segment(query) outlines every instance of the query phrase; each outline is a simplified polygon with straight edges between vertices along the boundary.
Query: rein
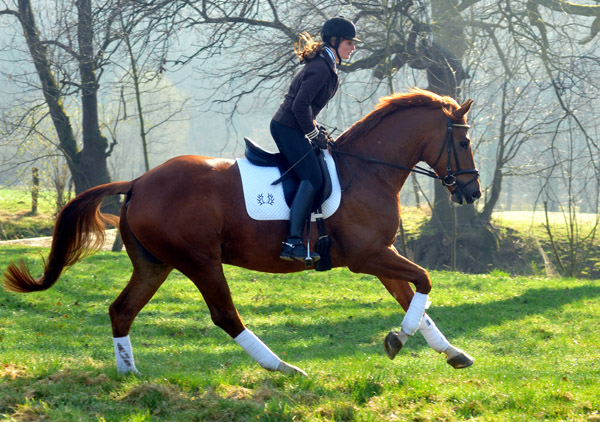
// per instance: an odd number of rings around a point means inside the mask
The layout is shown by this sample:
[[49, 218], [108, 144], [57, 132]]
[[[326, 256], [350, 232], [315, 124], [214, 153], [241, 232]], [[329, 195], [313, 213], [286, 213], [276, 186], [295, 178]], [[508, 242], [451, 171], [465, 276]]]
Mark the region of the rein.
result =
[[[458, 154], [453, 140], [452, 129], [456, 127], [469, 129], [471, 125], [455, 123], [448, 117], [447, 128], [444, 143], [436, 161], [431, 167], [434, 167], [439, 161], [444, 151], [444, 147], [446, 147], [447, 153], [447, 174], [444, 176], [437, 175], [434, 171], [417, 166], [412, 168], [405, 166], [349, 152], [341, 151], [337, 148], [335, 142], [330, 142], [332, 152], [337, 155], [352, 157], [371, 164], [383, 165], [402, 170], [424, 175], [441, 181], [444, 186], [451, 187], [459, 184], [458, 188], [466, 186], [479, 177], [479, 173], [478, 168], [461, 170], [458, 158]], [[461, 186], [457, 181], [456, 177], [463, 174], [475, 174], [475, 178], [466, 184]], [[353, 175], [352, 170], [348, 162], [344, 158], [344, 161], [351, 171], [351, 177], [349, 183], [341, 191], [345, 191], [351, 184], [353, 180]], [[452, 172], [451, 165], [451, 157], [453, 153], [457, 166], [457, 170]]]

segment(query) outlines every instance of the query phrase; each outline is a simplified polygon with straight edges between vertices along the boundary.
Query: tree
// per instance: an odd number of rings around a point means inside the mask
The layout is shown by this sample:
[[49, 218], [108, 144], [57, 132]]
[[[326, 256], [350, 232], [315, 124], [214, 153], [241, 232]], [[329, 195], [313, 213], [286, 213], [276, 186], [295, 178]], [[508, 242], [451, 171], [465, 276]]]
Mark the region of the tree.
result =
[[[115, 137], [110, 144], [103, 132], [98, 110], [101, 77], [110, 66], [120, 62], [118, 54], [125, 54], [132, 59], [137, 52], [131, 50], [122, 52], [123, 40], [129, 41], [124, 45], [131, 47], [134, 30], [139, 38], [143, 37], [160, 51], [160, 38], [147, 35], [164, 23], [170, 11], [166, 6], [163, 15], [157, 14], [168, 2], [153, 2], [149, 4], [128, 1], [110, 0], [95, 2], [88, 0], [53, 4], [56, 21], [47, 26], [44, 21], [39, 25], [34, 6], [43, 10], [48, 4], [34, 3], [30, 0], [18, 0], [9, 6], [7, 1], [0, 14], [8, 18], [14, 18], [20, 25], [28, 55], [34, 66], [38, 84], [26, 75], [9, 74], [10, 79], [36, 87], [41, 93], [57, 135], [59, 151], [66, 159], [77, 193], [110, 180], [107, 162], [116, 143]], [[81, 117], [79, 138], [73, 120], [74, 114]], [[34, 109], [40, 104], [33, 104]]]
[[[98, 80], [96, 74], [98, 67], [98, 58], [95, 54], [93, 40], [94, 30], [90, 0], [81, 0], [76, 2], [76, 7], [78, 23], [76, 36], [78, 48], [63, 43], [58, 40], [43, 40], [37, 24], [31, 2], [27, 0], [18, 0], [16, 9], [3, 9], [0, 14], [15, 16], [22, 28], [27, 47], [41, 85], [42, 93], [59, 140], [61, 150], [66, 157], [73, 179], [76, 192], [80, 192], [93, 186], [110, 181], [105, 159], [109, 155], [108, 142], [99, 129], [97, 104]], [[60, 80], [56, 79], [56, 74], [53, 70], [52, 54], [48, 46], [58, 47], [78, 61], [80, 82], [76, 84], [81, 96], [83, 149], [79, 149], [69, 115], [64, 106], [65, 100], [65, 91]]]

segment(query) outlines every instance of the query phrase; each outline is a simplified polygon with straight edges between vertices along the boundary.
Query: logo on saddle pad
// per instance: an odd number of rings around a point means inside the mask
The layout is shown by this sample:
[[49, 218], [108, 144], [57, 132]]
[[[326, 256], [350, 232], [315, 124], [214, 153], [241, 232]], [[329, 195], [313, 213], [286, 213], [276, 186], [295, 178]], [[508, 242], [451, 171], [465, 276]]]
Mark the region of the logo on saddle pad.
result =
[[259, 193], [257, 197], [258, 204], [262, 206], [263, 205], [274, 205], [275, 200], [274, 195], [270, 193], [266, 195], [268, 196], [267, 197], [266, 202], [262, 193]]
[[[246, 207], [248, 213], [251, 218], [257, 220], [289, 220], [290, 209], [286, 202], [282, 184], [270, 185], [282, 175], [277, 167], [265, 167], [253, 165], [247, 158], [237, 158], [237, 163], [240, 171]], [[329, 151], [324, 151], [326, 164], [330, 174], [332, 185], [332, 192], [328, 199], [322, 204], [322, 211], [324, 219], [333, 215], [339, 206], [341, 199], [341, 190], [334, 161]]]

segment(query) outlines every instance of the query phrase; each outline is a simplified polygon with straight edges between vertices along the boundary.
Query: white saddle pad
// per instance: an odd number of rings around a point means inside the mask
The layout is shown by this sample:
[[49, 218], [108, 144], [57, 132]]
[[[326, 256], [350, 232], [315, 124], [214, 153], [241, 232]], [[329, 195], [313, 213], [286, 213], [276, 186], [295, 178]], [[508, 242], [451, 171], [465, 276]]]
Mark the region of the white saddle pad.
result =
[[[282, 183], [272, 186], [271, 183], [281, 176], [277, 167], [262, 167], [254, 165], [245, 158], [237, 158], [237, 162], [241, 176], [247, 212], [252, 219], [259, 220], [289, 220], [290, 209], [285, 200]], [[330, 196], [322, 205], [323, 218], [327, 218], [334, 214], [338, 208], [341, 200], [341, 190], [334, 161], [329, 151], [324, 151], [326, 162], [332, 180], [332, 192]]]

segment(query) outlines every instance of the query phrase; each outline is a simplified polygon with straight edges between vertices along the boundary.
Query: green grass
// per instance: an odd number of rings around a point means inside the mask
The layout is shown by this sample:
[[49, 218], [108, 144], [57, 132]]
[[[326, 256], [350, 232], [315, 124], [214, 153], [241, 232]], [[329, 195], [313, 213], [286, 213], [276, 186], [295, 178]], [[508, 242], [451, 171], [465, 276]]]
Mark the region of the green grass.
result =
[[[572, 229], [576, 236], [569, 232], [571, 223], [566, 216], [559, 212], [548, 212], [548, 219], [559, 256], [564, 268], [561, 269], [546, 228], [546, 217], [543, 211], [534, 212], [524, 211], [502, 211], [494, 214], [493, 219], [494, 224], [503, 232], [510, 231], [519, 239], [517, 243], [526, 244], [535, 257], [538, 243], [550, 260], [556, 271], [565, 275], [570, 275], [585, 278], [600, 278], [600, 245], [598, 233], [595, 232], [598, 215], [587, 213], [580, 213], [576, 215], [575, 225]], [[543, 265], [537, 252], [539, 264]], [[510, 241], [514, 242], [514, 235]]]
[[38, 212], [35, 216], [31, 214], [32, 208], [32, 200], [30, 190], [19, 189], [0, 188], [0, 240], [5, 240], [46, 236], [51, 235], [53, 230], [56, 208], [56, 194], [49, 191], [40, 191], [38, 199]]
[[[501, 211], [493, 213], [493, 221], [500, 226], [507, 226], [522, 232], [528, 232], [540, 238], [547, 238], [547, 232], [545, 227], [546, 223], [546, 218], [543, 210], [538, 212], [524, 211]], [[579, 226], [580, 233], [583, 235], [589, 233], [595, 226], [597, 215], [589, 213], [577, 213], [577, 222]], [[559, 237], [565, 235], [565, 229], [566, 225], [565, 216], [559, 212], [549, 212], [548, 215], [550, 224], [552, 229]]]
[[[288, 377], [263, 370], [224, 333], [212, 324], [205, 305], [193, 284], [179, 273], [173, 273], [136, 319], [131, 334], [137, 365], [144, 375], [117, 377], [113, 356], [110, 323], [106, 310], [128, 280], [131, 264], [124, 253], [96, 253], [67, 271], [50, 291], [27, 295], [0, 292], [0, 419], [14, 420], [95, 421], [427, 421], [431, 420], [518, 421], [546, 420], [575, 421], [600, 420], [600, 363], [598, 359], [600, 304], [600, 284], [586, 280], [509, 277], [501, 272], [478, 276], [444, 272], [431, 273], [434, 285], [430, 314], [450, 341], [476, 358], [473, 368], [453, 370], [417, 334], [392, 362], [386, 356], [381, 342], [389, 330], [399, 326], [404, 313], [375, 278], [338, 269], [325, 273], [307, 272], [291, 275], [264, 274], [225, 267], [234, 299], [246, 324], [285, 360], [306, 370], [308, 378]], [[5, 268], [9, 260], [25, 257], [39, 273], [44, 249], [9, 246], [0, 248], [0, 268]]]

